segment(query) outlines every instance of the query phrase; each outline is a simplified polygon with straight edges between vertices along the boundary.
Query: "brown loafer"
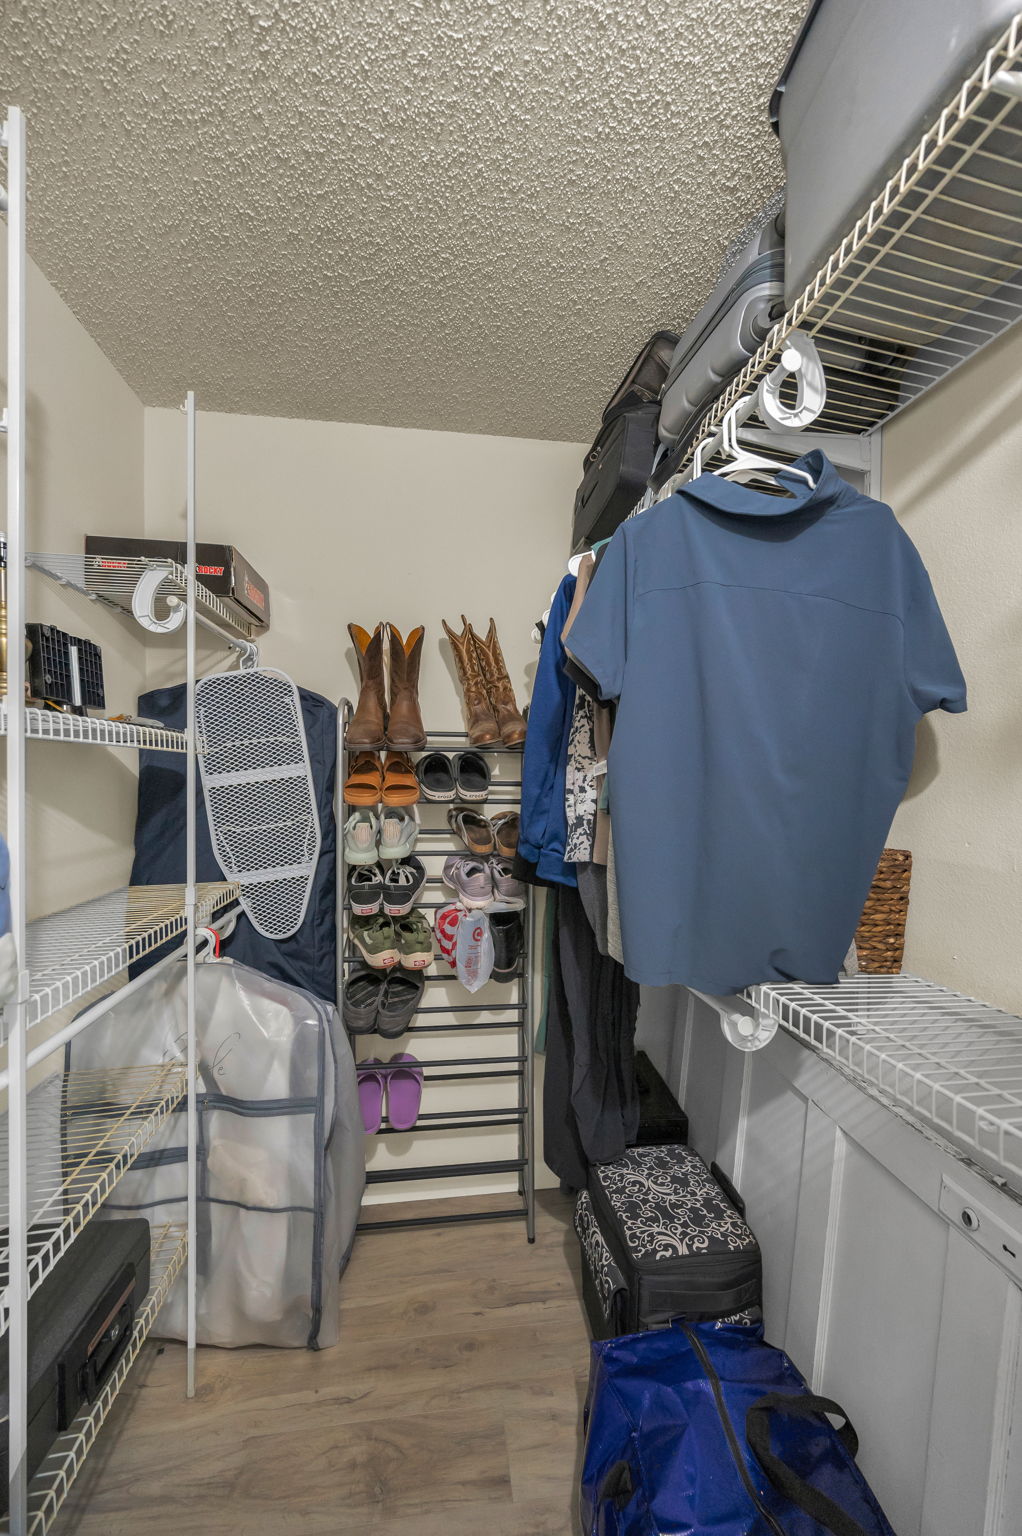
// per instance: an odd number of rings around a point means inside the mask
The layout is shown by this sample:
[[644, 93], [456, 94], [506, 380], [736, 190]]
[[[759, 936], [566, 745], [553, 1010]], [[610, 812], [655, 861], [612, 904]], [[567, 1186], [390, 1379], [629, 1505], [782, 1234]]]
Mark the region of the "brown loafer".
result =
[[382, 801], [385, 806], [402, 806], [418, 803], [420, 796], [420, 786], [412, 764], [407, 754], [400, 752], [388, 752], [383, 766], [382, 783]]
[[495, 848], [493, 829], [485, 817], [468, 807], [456, 805], [449, 809], [447, 817], [450, 827], [461, 839], [470, 852], [480, 856], [484, 856], [494, 852]]
[[345, 803], [357, 806], [374, 806], [380, 802], [383, 788], [383, 775], [379, 755], [373, 752], [363, 751], [356, 754], [344, 786], [343, 799]]

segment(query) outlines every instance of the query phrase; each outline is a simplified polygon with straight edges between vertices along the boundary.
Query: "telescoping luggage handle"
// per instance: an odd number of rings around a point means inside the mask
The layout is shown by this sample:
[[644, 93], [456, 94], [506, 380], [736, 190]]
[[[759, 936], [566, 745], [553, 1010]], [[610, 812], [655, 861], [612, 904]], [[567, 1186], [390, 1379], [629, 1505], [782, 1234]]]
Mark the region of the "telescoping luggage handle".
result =
[[809, 1515], [834, 1536], [869, 1536], [862, 1526], [828, 1497], [800, 1476], [770, 1448], [770, 1417], [772, 1413], [785, 1413], [797, 1418], [811, 1418], [827, 1414], [838, 1415], [844, 1422], [836, 1432], [839, 1440], [853, 1459], [858, 1451], [858, 1436], [843, 1409], [833, 1400], [810, 1394], [769, 1393], [752, 1404], [746, 1414], [746, 1435], [749, 1446], [774, 1486], [798, 1508]]

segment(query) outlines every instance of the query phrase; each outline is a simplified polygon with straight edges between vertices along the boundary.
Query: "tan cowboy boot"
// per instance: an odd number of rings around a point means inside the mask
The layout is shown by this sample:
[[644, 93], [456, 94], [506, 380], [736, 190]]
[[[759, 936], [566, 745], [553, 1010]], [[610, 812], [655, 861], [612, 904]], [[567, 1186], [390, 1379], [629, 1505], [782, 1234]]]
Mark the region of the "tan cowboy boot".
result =
[[500, 730], [489, 700], [471, 627], [462, 614], [463, 631], [457, 636], [444, 619], [443, 627], [451, 643], [463, 695], [469, 743], [475, 747], [494, 744], [500, 740]]
[[513, 687], [504, 660], [492, 616], [485, 641], [469, 626], [469, 633], [475, 645], [493, 714], [497, 722], [503, 744], [507, 747], [518, 747], [524, 743], [527, 729], [525, 720], [517, 707]]
[[384, 673], [384, 625], [378, 623], [372, 635], [359, 625], [348, 624], [347, 628], [356, 652], [360, 675], [360, 693], [357, 707], [349, 726], [346, 738], [347, 748], [355, 750], [380, 750], [386, 746], [386, 699]]
[[419, 750], [426, 747], [427, 736], [423, 725], [417, 693], [424, 632], [422, 625], [413, 630], [405, 641], [394, 625], [390, 623], [390, 698], [386, 745], [398, 751]]

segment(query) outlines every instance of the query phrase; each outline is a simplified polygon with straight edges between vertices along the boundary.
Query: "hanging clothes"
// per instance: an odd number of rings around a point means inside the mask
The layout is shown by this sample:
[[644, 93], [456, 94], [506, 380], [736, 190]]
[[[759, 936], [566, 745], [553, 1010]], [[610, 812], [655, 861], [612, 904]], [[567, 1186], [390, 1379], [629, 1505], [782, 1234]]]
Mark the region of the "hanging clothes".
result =
[[565, 652], [561, 634], [575, 592], [576, 576], [566, 575], [553, 600], [544, 636], [530, 705], [522, 769], [521, 819], [514, 875], [533, 884], [576, 885], [574, 866], [564, 863], [567, 828], [565, 805], [565, 780], [576, 684], [564, 673]]
[[889, 508], [848, 486], [818, 449], [797, 462], [816, 484], [784, 471], [777, 478], [789, 495], [778, 498], [706, 473], [616, 532], [570, 634], [570, 652], [603, 700], [618, 699], [608, 778], [625, 965], [631, 978], [650, 985], [684, 984], [719, 995], [766, 981], [835, 982], [854, 932], [890, 825], [911, 773], [916, 725], [924, 711], [966, 709], [965, 683], [921, 558]]
[[563, 1183], [574, 1190], [586, 1186], [588, 1164], [612, 1161], [621, 1155], [637, 1134], [639, 1113], [634, 1061], [634, 1037], [639, 998], [639, 987], [629, 980], [619, 964], [600, 953], [577, 891], [563, 886], [546, 897], [555, 906], [551, 983], [547, 1011], [546, 1062], [544, 1081], [544, 1158]]

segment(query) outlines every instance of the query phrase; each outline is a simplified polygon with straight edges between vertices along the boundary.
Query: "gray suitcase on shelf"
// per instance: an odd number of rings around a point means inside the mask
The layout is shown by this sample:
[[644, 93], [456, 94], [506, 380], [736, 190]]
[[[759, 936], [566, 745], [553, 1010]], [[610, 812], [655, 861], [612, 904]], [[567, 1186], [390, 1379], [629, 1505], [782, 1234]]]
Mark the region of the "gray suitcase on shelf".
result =
[[[786, 219], [785, 300], [789, 306], [800, 295], [942, 109], [957, 86], [1010, 24], [1020, 0], [817, 0], [807, 15], [774, 93], [769, 111], [781, 142], [788, 182]], [[857, 329], [873, 328], [860, 317]]]
[[784, 233], [783, 199], [778, 195], [738, 239], [716, 287], [675, 348], [661, 397], [659, 437], [670, 449], [690, 439], [707, 409], [760, 346], [783, 311]]

